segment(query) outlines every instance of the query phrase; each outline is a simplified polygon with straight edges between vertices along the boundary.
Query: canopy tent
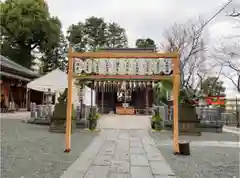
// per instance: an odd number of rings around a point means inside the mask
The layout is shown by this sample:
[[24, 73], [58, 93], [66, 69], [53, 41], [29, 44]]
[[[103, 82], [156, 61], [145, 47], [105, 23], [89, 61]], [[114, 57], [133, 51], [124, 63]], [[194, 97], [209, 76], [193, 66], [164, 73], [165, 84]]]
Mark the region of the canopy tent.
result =
[[[27, 84], [27, 88], [29, 89], [45, 92], [47, 92], [49, 88], [50, 89], [52, 90], [50, 91], [56, 94], [56, 102], [60, 93], [61, 93], [66, 89], [64, 88], [68, 88], [68, 78], [67, 74], [59, 69], [55, 69], [47, 74], [39, 78], [38, 78]], [[84, 90], [83, 99], [83, 104], [87, 105], [91, 105], [88, 103], [91, 103], [91, 90], [89, 87], [85, 86]], [[75, 106], [79, 104], [78, 95], [77, 89], [75, 85], [73, 85], [72, 94], [72, 100]], [[95, 92], [93, 89], [93, 107], [95, 104]]]
[[52, 92], [55, 92], [64, 90], [69, 85], [67, 85], [68, 83], [67, 74], [59, 69], [55, 69], [47, 74], [39, 78], [38, 78], [27, 84], [27, 88], [30, 89], [45, 92], [49, 91], [47, 90], [50, 89], [51, 89]]

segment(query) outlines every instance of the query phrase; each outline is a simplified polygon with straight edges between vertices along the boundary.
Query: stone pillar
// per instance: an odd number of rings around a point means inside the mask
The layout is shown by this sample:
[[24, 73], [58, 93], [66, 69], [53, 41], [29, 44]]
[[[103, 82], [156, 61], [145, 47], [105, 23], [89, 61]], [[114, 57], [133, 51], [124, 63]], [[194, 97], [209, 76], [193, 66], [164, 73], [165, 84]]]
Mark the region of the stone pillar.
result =
[[80, 105], [77, 105], [76, 108], [76, 119], [81, 119], [81, 110]]
[[38, 105], [37, 108], [37, 119], [42, 119], [43, 115], [43, 105]]
[[30, 116], [32, 120], [32, 118], [36, 119], [36, 114], [37, 110], [36, 106], [37, 108], [36, 103], [31, 103], [30, 106]]
[[50, 120], [52, 116], [53, 112], [53, 105], [51, 104], [50, 104], [45, 107], [49, 107], [47, 108], [48, 110], [48, 119]]

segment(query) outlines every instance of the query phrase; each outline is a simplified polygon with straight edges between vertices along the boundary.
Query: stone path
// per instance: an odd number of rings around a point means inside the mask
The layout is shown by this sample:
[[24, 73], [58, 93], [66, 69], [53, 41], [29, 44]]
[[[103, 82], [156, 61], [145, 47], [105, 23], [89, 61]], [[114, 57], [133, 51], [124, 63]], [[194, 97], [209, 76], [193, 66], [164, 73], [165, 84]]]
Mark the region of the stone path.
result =
[[224, 132], [228, 132], [240, 135], [240, 128], [233, 127], [229, 126], [224, 126], [223, 129]]
[[[226, 147], [233, 148], [240, 148], [240, 142], [226, 141], [190, 141], [190, 146], [193, 147], [224, 147], [228, 148]], [[166, 146], [173, 147], [173, 142], [170, 140], [163, 140], [165, 141], [159, 141], [161, 142], [157, 145], [163, 146]]]
[[1, 113], [0, 116], [1, 119], [13, 119], [28, 120], [30, 117], [30, 112], [16, 112], [12, 113]]
[[130, 116], [124, 115], [126, 116], [118, 115], [104, 115], [99, 121], [99, 127], [102, 129], [142, 129], [146, 130], [150, 128], [150, 119], [148, 119], [152, 116], [146, 116], [128, 115]]
[[[68, 169], [60, 178], [176, 178], [176, 177], [170, 167], [166, 162], [159, 150], [156, 147], [155, 143], [149, 135], [147, 129], [137, 130], [129, 129], [105, 129], [101, 131], [99, 136], [95, 138], [93, 142]], [[118, 127], [112, 123], [115, 128]]]

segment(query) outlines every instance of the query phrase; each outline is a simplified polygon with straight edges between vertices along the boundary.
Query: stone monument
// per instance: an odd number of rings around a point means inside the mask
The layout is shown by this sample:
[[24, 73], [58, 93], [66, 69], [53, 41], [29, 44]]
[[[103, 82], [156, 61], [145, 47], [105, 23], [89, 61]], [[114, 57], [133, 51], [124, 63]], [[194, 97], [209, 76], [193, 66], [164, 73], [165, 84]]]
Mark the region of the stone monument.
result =
[[[52, 132], [65, 133], [66, 123], [67, 104], [67, 89], [65, 89], [65, 91], [61, 94], [60, 95], [58, 99], [58, 103], [55, 104], [54, 110], [50, 120], [50, 132]], [[76, 112], [74, 106], [72, 106], [72, 131], [76, 129]]]

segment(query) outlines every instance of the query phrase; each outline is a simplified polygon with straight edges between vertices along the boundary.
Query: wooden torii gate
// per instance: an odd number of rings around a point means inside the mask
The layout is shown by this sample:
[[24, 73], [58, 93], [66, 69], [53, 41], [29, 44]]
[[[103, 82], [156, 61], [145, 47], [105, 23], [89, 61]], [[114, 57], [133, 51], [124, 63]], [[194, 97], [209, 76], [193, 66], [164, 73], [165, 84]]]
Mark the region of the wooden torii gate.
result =
[[[174, 118], [173, 123], [173, 139], [174, 145], [173, 149], [175, 154], [179, 153], [179, 120], [178, 115], [179, 111], [179, 101], [180, 79], [180, 54], [177, 52], [162, 53], [152, 52], [128, 53], [118, 52], [73, 52], [71, 48], [69, 48], [68, 53], [68, 97], [67, 95], [68, 101], [67, 106], [66, 125], [65, 152], [71, 152], [71, 132], [72, 98], [72, 88], [73, 78], [75, 78], [93, 81], [94, 80], [122, 80], [123, 78], [126, 80], [139, 79], [152, 81], [169, 80], [173, 80], [173, 114]], [[87, 75], [75, 75], [73, 70], [73, 66], [75, 61], [75, 58], [79, 58], [83, 60], [90, 59], [137, 59], [141, 60], [142, 59], [152, 59], [152, 60], [156, 59], [165, 58], [172, 59], [173, 67], [173, 75], [162, 75], [158, 74], [146, 75], [104, 75], [96, 73], [92, 73], [92, 72]]]

